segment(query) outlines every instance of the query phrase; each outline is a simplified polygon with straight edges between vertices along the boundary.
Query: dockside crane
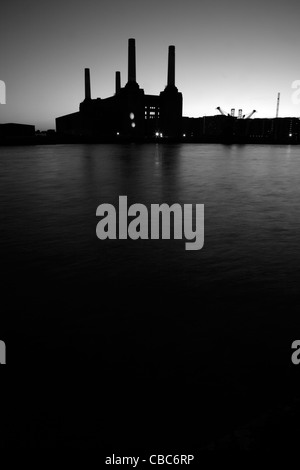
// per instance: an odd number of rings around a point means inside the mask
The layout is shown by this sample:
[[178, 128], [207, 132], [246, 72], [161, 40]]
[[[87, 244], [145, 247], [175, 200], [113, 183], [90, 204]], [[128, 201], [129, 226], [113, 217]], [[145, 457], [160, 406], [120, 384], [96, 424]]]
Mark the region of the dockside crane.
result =
[[276, 113], [276, 118], [278, 118], [279, 114], [280, 98], [280, 91], [277, 96], [277, 100]]
[[249, 119], [258, 111], [254, 110], [252, 112], [247, 115], [243, 115], [243, 119]]
[[231, 116], [229, 115], [231, 114], [227, 113], [220, 108], [222, 107], [217, 107], [216, 109], [222, 114], [220, 115], [227, 116]]
[[[248, 115], [244, 114], [243, 116], [242, 111], [242, 109], [239, 109], [238, 112], [238, 119], [249, 119], [258, 111], [254, 110], [250, 113]], [[221, 107], [217, 107], [216, 109], [224, 116], [233, 117], [235, 116], [235, 108], [232, 108], [230, 114], [224, 111], [223, 111]]]

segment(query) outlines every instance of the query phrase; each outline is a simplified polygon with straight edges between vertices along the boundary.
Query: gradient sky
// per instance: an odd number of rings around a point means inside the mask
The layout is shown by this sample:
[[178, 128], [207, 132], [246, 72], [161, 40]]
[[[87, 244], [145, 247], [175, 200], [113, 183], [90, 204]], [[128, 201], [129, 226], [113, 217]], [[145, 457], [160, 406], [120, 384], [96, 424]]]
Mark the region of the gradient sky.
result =
[[138, 0], [51, 0], [1, 0], [0, 23], [1, 58], [0, 79], [6, 82], [6, 104], [0, 104], [0, 122], [18, 122], [36, 125], [37, 129], [55, 128], [55, 117], [77, 111], [84, 95], [83, 72], [84, 67], [91, 67], [92, 97], [105, 98], [115, 93], [115, 70], [121, 70], [122, 87], [127, 82], [127, 44], [129, 36], [136, 38], [137, 70], [137, 81], [147, 94], [157, 94], [164, 89], [166, 82], [168, 44], [176, 45], [176, 85], [183, 94], [185, 116], [214, 115], [217, 105], [229, 112], [232, 107], [241, 108], [247, 113], [256, 108], [258, 112], [256, 117], [275, 117], [277, 93], [281, 92], [280, 116], [300, 116], [300, 106], [292, 103], [292, 82], [300, 79], [299, 50], [299, 35], [300, 2], [293, 0], [199, 0], [154, 0], [150, 1]]

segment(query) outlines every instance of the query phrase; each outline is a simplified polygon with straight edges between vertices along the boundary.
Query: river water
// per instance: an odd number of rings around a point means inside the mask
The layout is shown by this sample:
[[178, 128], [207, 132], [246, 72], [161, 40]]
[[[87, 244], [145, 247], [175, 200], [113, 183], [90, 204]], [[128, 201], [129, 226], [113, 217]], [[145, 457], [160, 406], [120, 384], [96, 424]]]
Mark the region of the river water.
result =
[[[256, 289], [287, 289], [292, 292], [298, 288], [297, 274], [300, 258], [299, 238], [300, 228], [300, 182], [299, 147], [286, 146], [157, 145], [109, 145], [88, 146], [80, 145], [1, 148], [0, 166], [1, 228], [2, 232], [1, 245], [22, 269], [36, 269], [61, 279], [68, 280], [82, 276], [95, 279], [105, 267], [107, 277], [126, 277], [137, 270], [151, 278], [161, 278], [162, 282], [173, 276], [195, 285], [230, 282], [233, 288], [251, 289], [254, 284]], [[205, 246], [202, 250], [186, 252], [183, 242], [150, 241], [100, 242], [95, 236], [97, 205], [107, 202], [118, 206], [118, 195], [128, 195], [128, 204], [141, 203], [148, 207], [153, 203], [205, 204]]]
[[[233, 400], [247, 393], [257, 394], [253, 406], [241, 407], [234, 414], [249, 414], [265, 400], [258, 385], [264, 376], [281, 382], [289, 372], [291, 343], [300, 334], [298, 293], [300, 277], [300, 149], [295, 146], [173, 144], [123, 145], [75, 145], [4, 147], [0, 149], [1, 234], [0, 245], [5, 331], [12, 350], [26, 336], [28, 354], [32, 363], [41, 361], [67, 363], [75, 356], [79, 362], [86, 363], [102, 358], [104, 370], [155, 380], [162, 377], [184, 377], [194, 390], [205, 389], [203, 401], [213, 396], [216, 404], [216, 389], [228, 385], [227, 395]], [[155, 203], [205, 204], [205, 238], [203, 250], [186, 251], [182, 240], [99, 240], [96, 236], [96, 208], [103, 203], [111, 203], [117, 208], [119, 195], [128, 196], [128, 204], [139, 203], [148, 206]], [[227, 405], [214, 406], [216, 416], [213, 428], [220, 433], [227, 427], [221, 424]], [[10, 356], [18, 363], [18, 353]]]

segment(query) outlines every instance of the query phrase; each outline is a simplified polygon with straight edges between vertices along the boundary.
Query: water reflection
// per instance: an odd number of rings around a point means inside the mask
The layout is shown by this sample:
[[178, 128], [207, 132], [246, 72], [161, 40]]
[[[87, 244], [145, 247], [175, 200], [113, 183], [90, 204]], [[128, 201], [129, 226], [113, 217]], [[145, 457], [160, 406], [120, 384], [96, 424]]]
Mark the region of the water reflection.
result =
[[[273, 146], [171, 145], [157, 144], [145, 145], [129, 144], [124, 146], [106, 145], [81, 145], [16, 148], [4, 148], [0, 160], [1, 187], [0, 194], [3, 205], [1, 225], [4, 232], [1, 243], [6, 255], [18, 258], [18, 267], [41, 266], [50, 276], [80, 278], [84, 275], [90, 278], [115, 277], [116, 272], [136, 276], [139, 269], [141, 276], [171, 279], [173, 275], [195, 286], [200, 284], [211, 285], [218, 279], [251, 288], [251, 283], [264, 282], [266, 271], [271, 286], [281, 289], [282, 275], [289, 276], [291, 286], [296, 282], [300, 256], [298, 242], [300, 219], [299, 202], [300, 198], [298, 148], [290, 146]], [[148, 206], [153, 203], [180, 203], [205, 204], [205, 249], [188, 255], [179, 241], [120, 242], [101, 244], [95, 237], [96, 209], [99, 204], [107, 202], [117, 206], [119, 195], [127, 195], [129, 204], [139, 202]]]

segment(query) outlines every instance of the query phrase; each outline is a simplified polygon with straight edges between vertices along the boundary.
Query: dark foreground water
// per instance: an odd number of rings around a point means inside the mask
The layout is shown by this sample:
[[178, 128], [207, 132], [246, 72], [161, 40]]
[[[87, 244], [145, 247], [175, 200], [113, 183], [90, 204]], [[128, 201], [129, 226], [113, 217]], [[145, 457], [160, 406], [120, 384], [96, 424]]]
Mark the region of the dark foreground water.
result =
[[[227, 436], [237, 446], [234, 436], [240, 426], [249, 426], [253, 419], [274, 419], [277, 408], [292, 407], [297, 397], [298, 369], [291, 362], [291, 343], [300, 337], [299, 307], [300, 255], [300, 148], [291, 146], [133, 145], [80, 145], [0, 148], [1, 237], [0, 242], [2, 285], [1, 339], [6, 339], [9, 367], [26, 368], [32, 388], [29, 394], [40, 404], [34, 408], [19, 403], [16, 419], [21, 417], [18, 426], [13, 419], [5, 438], [9, 442], [37, 445], [90, 445], [115, 450], [127, 446], [152, 449], [158, 445], [162, 450], [171, 445], [199, 448], [215, 444]], [[105, 202], [118, 206], [119, 195], [128, 195], [128, 203], [205, 204], [205, 242], [202, 251], [186, 251], [181, 240], [99, 240], [96, 236], [96, 207]], [[284, 433], [265, 434], [258, 442], [264, 447], [292, 441], [295, 432], [287, 424]]]

